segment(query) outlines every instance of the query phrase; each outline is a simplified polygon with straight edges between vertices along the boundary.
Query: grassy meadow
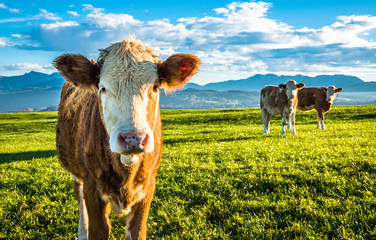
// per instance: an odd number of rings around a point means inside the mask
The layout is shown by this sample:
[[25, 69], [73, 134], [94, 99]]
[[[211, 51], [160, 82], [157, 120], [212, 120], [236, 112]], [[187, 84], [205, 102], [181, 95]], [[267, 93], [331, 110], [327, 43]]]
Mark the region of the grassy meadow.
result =
[[[263, 128], [259, 109], [195, 110], [162, 110], [164, 134], [164, 151], [157, 181], [157, 186], [148, 221], [148, 239], [376, 239], [376, 105], [359, 106], [335, 106], [326, 116], [326, 130], [316, 129], [316, 112], [297, 112], [296, 128], [298, 135], [293, 136], [288, 129], [286, 136], [280, 136], [281, 125], [279, 117], [273, 116], [269, 135], [262, 135]], [[56, 154], [55, 137], [56, 112], [38, 113], [0, 114], [0, 239], [75, 239], [77, 230], [78, 218], [78, 206], [73, 193], [71, 176], [60, 167]], [[125, 217], [120, 218], [111, 215], [112, 229], [111, 239], [125, 239]]]

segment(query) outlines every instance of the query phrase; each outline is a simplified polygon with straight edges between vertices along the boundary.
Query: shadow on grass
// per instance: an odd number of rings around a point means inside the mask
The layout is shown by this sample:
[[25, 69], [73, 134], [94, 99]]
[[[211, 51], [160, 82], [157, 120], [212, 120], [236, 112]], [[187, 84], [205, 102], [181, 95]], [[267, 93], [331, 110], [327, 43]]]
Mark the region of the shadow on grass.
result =
[[45, 151], [32, 151], [28, 152], [10, 153], [4, 153], [0, 154], [0, 164], [13, 162], [16, 161], [24, 161], [31, 160], [35, 158], [46, 158], [56, 156], [57, 154], [56, 150], [49, 150]]

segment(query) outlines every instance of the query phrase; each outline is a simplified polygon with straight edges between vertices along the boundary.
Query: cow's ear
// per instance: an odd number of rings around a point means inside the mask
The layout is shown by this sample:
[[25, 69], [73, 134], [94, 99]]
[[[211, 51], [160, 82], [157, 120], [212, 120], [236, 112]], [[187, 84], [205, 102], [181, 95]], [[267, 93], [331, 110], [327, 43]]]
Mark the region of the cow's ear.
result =
[[344, 88], [339, 88], [334, 91], [337, 93], [338, 93], [342, 91], [343, 89]]
[[55, 68], [59, 70], [60, 74], [68, 81], [79, 87], [86, 88], [92, 86], [97, 86], [99, 82], [99, 74], [100, 70], [98, 66], [95, 61], [91, 61], [82, 55], [76, 54], [65, 54], [55, 59], [54, 64]]
[[283, 90], [286, 89], [286, 85], [284, 84], [279, 84], [279, 88]]
[[160, 86], [165, 89], [166, 92], [169, 92], [175, 89], [183, 87], [198, 70], [201, 62], [195, 55], [189, 54], [179, 53], [181, 54], [175, 54], [171, 56], [166, 60], [158, 65], [158, 71]]
[[304, 83], [299, 83], [296, 85], [298, 89], [302, 89], [305, 85]]
[[322, 89], [325, 93], [327, 90], [327, 88], [326, 87], [322, 87]]

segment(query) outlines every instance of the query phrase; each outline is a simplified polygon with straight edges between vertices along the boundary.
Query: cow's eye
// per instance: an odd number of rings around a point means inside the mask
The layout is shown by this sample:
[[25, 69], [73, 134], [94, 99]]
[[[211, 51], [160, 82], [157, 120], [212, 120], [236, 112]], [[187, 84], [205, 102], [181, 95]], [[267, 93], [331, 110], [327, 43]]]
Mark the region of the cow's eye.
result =
[[101, 86], [99, 88], [99, 93], [104, 93], [104, 95], [107, 91], [105, 87]]
[[153, 91], [156, 92], [159, 90], [159, 87], [156, 83], [153, 87]]

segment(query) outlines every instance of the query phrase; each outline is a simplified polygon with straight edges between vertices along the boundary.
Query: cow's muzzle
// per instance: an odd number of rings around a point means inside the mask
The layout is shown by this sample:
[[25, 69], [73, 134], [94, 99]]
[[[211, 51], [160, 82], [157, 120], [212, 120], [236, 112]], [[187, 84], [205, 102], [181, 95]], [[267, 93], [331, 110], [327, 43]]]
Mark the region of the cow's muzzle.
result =
[[122, 154], [138, 154], [151, 151], [153, 146], [150, 146], [150, 135], [146, 133], [120, 133], [118, 136], [118, 143], [122, 151]]

